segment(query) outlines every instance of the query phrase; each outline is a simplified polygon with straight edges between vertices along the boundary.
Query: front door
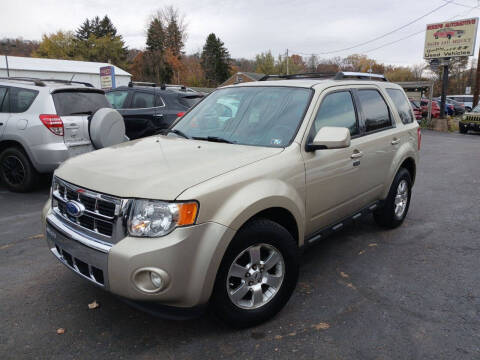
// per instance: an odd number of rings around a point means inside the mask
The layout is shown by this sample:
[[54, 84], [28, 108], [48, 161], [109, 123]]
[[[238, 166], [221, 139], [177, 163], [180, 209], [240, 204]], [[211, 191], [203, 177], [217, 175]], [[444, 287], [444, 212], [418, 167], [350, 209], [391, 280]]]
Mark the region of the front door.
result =
[[328, 126], [345, 127], [349, 129], [352, 138], [350, 147], [342, 149], [327, 149], [304, 153], [306, 173], [306, 207], [307, 225], [306, 232], [307, 236], [351, 214], [353, 208], [359, 208], [366, 202], [361, 195], [367, 190], [362, 180], [362, 154], [358, 146], [362, 144], [360, 135], [359, 118], [352, 93], [349, 89], [339, 89], [330, 91], [324, 95], [314, 121], [311, 127], [307, 141], [311, 141], [322, 126]]

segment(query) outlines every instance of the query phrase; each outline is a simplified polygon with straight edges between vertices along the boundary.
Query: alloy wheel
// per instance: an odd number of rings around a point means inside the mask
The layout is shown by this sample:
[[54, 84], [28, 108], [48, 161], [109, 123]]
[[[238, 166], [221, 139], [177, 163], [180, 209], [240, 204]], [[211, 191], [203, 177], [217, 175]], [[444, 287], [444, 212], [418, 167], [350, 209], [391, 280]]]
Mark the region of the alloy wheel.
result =
[[14, 186], [23, 184], [25, 180], [26, 173], [25, 168], [21, 160], [17, 156], [13, 155], [7, 155], [3, 160], [1, 165], [2, 171], [6, 180], [9, 184]]
[[279, 250], [269, 244], [261, 243], [249, 247], [241, 252], [235, 259], [231, 265], [228, 272], [226, 285], [229, 298], [236, 306], [245, 309], [255, 309], [263, 306], [275, 297], [283, 282], [285, 273], [285, 265], [283, 257]]

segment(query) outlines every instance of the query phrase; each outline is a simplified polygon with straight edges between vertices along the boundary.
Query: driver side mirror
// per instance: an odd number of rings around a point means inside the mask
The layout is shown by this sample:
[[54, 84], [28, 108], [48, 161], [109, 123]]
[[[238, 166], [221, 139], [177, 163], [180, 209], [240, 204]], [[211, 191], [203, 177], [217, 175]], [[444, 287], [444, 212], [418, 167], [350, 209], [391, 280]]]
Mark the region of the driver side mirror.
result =
[[323, 149], [335, 149], [346, 148], [350, 146], [351, 138], [349, 129], [344, 127], [322, 127], [318, 132], [315, 137], [313, 141], [306, 146], [306, 151], [313, 151]]

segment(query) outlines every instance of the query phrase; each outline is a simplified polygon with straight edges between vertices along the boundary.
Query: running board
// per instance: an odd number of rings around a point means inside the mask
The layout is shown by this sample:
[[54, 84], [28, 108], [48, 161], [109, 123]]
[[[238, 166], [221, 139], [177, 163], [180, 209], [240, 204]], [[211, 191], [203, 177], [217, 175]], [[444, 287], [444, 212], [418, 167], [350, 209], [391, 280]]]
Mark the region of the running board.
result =
[[336, 232], [351, 224], [356, 220], [364, 217], [372, 212], [381, 206], [381, 201], [377, 201], [370, 204], [364, 208], [355, 212], [352, 216], [347, 217], [340, 221], [326, 227], [316, 232], [305, 240], [304, 246], [309, 246], [319, 241], [317, 240], [323, 239]]

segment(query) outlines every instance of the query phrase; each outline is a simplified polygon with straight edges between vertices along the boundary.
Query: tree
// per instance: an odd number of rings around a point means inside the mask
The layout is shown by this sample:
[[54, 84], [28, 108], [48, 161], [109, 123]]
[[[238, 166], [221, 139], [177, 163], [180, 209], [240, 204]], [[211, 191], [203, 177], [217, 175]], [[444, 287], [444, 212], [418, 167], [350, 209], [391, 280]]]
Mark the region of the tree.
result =
[[256, 66], [256, 72], [259, 73], [265, 74], [267, 75], [276, 74], [277, 69], [275, 67], [275, 60], [270, 50], [266, 51], [268, 52], [257, 54], [255, 58]]
[[76, 31], [75, 35], [78, 40], [83, 41], [88, 40], [91, 35], [93, 35], [98, 38], [104, 37], [115, 38], [117, 35], [117, 30], [106, 14], [102, 20], [97, 16], [91, 19], [86, 19], [82, 24]]
[[223, 42], [212, 32], [207, 38], [201, 56], [201, 64], [204, 71], [206, 79], [209, 85], [215, 86], [227, 80], [230, 75], [230, 56], [228, 51], [225, 47]]
[[165, 48], [169, 48], [174, 56], [180, 57], [182, 53], [187, 36], [186, 28], [186, 24], [183, 15], [177, 9], [172, 6], [166, 6], [162, 11], [157, 12], [157, 16], [162, 22], [164, 26], [165, 30]]
[[154, 18], [150, 23], [147, 32], [147, 41], [146, 39], [147, 51], [151, 52], [158, 51], [163, 54], [165, 42], [165, 34], [162, 22], [159, 18]]
[[76, 39], [73, 32], [69, 31], [65, 32], [59, 31], [56, 33], [48, 35], [44, 34], [40, 43], [36, 51], [32, 54], [34, 57], [38, 57], [58, 59], [79, 60], [84, 60], [81, 54], [78, 53], [77, 48], [77, 44]]

